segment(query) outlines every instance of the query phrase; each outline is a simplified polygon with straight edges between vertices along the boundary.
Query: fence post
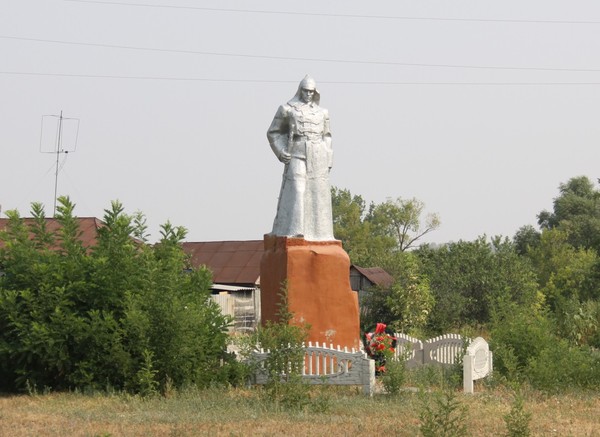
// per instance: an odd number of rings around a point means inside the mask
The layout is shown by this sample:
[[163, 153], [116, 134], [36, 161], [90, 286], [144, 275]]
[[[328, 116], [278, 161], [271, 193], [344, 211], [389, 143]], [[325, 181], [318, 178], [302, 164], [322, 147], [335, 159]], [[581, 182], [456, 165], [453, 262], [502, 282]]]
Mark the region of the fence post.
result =
[[375, 361], [366, 357], [365, 356], [362, 360], [362, 370], [361, 375], [363, 387], [363, 393], [371, 397], [373, 396], [375, 389]]
[[488, 343], [481, 337], [476, 337], [467, 348], [466, 353], [463, 359], [463, 369], [464, 389], [465, 393], [473, 393], [473, 381], [485, 377], [491, 373], [493, 368], [493, 356], [489, 349]]
[[463, 386], [464, 392], [472, 394], [474, 392], [473, 373], [474, 359], [476, 358], [468, 353], [463, 356]]

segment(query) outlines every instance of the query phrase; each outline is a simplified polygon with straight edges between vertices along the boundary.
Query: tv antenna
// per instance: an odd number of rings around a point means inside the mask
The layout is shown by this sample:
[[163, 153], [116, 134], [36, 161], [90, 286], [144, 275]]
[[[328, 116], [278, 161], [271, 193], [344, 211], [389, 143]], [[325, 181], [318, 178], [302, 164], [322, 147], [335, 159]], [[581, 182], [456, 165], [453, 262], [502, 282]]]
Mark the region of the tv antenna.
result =
[[54, 198], [53, 217], [55, 216], [57, 205], [58, 177], [60, 170], [64, 164], [60, 165], [60, 155], [64, 154], [66, 159], [67, 153], [72, 153], [76, 151], [79, 128], [79, 119], [63, 117], [63, 111], [61, 110], [60, 115], [43, 115], [40, 136], [40, 153], [51, 153], [56, 155], [54, 190]]

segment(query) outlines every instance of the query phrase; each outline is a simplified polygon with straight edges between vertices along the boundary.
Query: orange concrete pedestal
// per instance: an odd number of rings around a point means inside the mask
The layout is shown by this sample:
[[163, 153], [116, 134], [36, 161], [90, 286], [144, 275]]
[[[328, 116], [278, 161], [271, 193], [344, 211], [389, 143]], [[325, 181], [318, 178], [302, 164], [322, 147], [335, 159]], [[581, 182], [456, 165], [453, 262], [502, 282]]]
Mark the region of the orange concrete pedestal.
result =
[[260, 278], [261, 290], [261, 315], [263, 323], [268, 320], [277, 321], [282, 283], [287, 280], [289, 310], [294, 314], [293, 324], [309, 323], [310, 327], [308, 341], [316, 342], [351, 348], [359, 349], [360, 339], [359, 314], [357, 293], [351, 290], [349, 278], [350, 260], [339, 241], [315, 242], [307, 241], [302, 238], [293, 238], [264, 235], [264, 253], [261, 260]]

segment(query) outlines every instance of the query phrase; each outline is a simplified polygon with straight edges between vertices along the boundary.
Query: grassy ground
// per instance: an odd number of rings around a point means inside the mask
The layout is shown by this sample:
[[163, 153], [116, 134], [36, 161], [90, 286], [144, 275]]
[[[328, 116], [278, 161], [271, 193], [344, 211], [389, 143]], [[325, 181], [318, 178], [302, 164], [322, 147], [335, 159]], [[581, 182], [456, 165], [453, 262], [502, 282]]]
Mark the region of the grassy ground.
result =
[[[223, 436], [246, 436], [250, 435], [289, 436], [350, 435], [360, 433], [367, 435], [412, 436], [419, 435], [420, 418], [424, 400], [415, 392], [405, 392], [398, 396], [379, 394], [370, 399], [362, 395], [355, 389], [330, 387], [323, 393], [314, 388], [315, 401], [326, 399], [313, 413], [310, 407], [297, 412], [277, 412], [260, 389], [190, 391], [174, 393], [167, 397], [141, 398], [122, 394], [104, 395], [86, 395], [70, 393], [59, 393], [0, 397], [0, 436], [196, 436], [200, 435]], [[529, 391], [524, 393], [526, 410], [532, 413], [530, 428], [532, 435], [549, 436], [600, 436], [600, 399], [596, 393], [551, 396]], [[507, 434], [503, 417], [511, 408], [514, 396], [504, 388], [480, 389], [475, 395], [467, 395], [457, 392], [457, 399], [467, 410], [468, 436], [498, 436]], [[424, 397], [432, 397], [432, 393], [426, 393]]]

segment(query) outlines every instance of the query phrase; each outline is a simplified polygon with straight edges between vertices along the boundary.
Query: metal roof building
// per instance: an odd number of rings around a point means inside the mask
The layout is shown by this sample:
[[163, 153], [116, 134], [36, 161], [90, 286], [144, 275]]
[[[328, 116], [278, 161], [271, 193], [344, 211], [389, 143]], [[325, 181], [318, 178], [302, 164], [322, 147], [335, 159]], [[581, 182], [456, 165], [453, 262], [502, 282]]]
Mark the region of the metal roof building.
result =
[[[205, 264], [213, 273], [213, 283], [233, 286], [250, 287], [260, 284], [260, 262], [264, 249], [263, 240], [247, 240], [243, 241], [186, 242], [182, 243], [184, 251], [190, 255], [192, 266], [197, 267]], [[365, 268], [352, 265], [349, 272], [351, 280], [352, 289], [356, 291], [374, 287], [389, 288], [393, 282], [392, 276], [380, 267]]]
[[184, 242], [182, 246], [184, 251], [189, 255], [192, 266], [197, 267], [205, 264], [213, 273], [213, 283], [235, 286], [251, 287], [259, 284], [260, 272], [260, 262], [263, 251], [263, 240], [248, 240], [246, 241], [226, 241], [204, 242]]

